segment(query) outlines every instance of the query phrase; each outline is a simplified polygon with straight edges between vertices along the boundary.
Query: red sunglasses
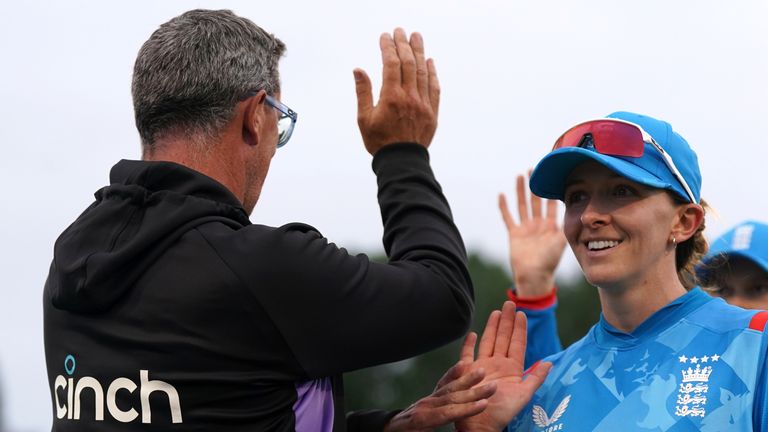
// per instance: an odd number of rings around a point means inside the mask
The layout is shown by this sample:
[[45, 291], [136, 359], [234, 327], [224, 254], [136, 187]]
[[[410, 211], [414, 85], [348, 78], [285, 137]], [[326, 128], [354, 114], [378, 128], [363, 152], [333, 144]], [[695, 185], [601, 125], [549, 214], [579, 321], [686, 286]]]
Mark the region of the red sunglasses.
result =
[[571, 128], [558, 138], [554, 145], [552, 150], [567, 147], [584, 147], [589, 141], [586, 137], [591, 137], [591, 143], [596, 151], [600, 154], [638, 158], [643, 156], [646, 143], [650, 144], [660, 153], [665, 164], [673, 175], [682, 186], [692, 203], [696, 202], [693, 193], [672, 159], [654, 139], [638, 125], [618, 119], [599, 119], [581, 123]]

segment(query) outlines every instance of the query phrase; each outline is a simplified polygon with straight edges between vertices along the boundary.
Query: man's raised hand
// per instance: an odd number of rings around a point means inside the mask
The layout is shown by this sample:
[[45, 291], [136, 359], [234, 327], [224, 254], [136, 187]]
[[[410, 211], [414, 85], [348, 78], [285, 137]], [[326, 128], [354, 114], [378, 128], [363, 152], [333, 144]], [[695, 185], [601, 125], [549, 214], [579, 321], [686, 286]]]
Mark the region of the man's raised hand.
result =
[[378, 103], [374, 105], [371, 81], [363, 69], [355, 69], [354, 74], [358, 105], [358, 123], [365, 146], [368, 152], [373, 155], [383, 146], [395, 143], [417, 143], [425, 147], [429, 146], [436, 130], [440, 93], [439, 83], [433, 60], [425, 58], [423, 38], [419, 33], [412, 33], [409, 41], [404, 30], [398, 27], [391, 36], [386, 33], [381, 35], [380, 44], [383, 66], [383, 78]]

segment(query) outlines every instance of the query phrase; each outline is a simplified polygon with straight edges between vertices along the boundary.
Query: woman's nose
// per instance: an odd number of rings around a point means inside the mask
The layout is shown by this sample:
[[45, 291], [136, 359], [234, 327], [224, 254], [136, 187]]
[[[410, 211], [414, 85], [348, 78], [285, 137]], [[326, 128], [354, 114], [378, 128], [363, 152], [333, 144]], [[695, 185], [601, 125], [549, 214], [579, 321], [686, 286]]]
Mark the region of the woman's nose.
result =
[[580, 220], [583, 226], [587, 227], [594, 228], [608, 224], [610, 220], [610, 215], [605, 211], [600, 209], [600, 207], [592, 200], [590, 200], [581, 215]]

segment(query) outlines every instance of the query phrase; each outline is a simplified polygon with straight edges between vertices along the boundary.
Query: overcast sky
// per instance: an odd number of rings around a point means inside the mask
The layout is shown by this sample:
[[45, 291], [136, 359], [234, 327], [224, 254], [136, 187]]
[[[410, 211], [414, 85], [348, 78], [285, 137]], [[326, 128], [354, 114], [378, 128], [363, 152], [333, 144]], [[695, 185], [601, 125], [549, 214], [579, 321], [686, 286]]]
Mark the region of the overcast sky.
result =
[[[760, 0], [718, 1], [686, 0], [614, 1], [535, 0], [473, 1], [249, 1], [26, 1], [5, 3], [0, 31], [0, 141], [4, 150], [0, 171], [5, 188], [0, 221], [2, 301], [0, 305], [0, 417], [9, 431], [49, 431], [51, 410], [43, 357], [41, 292], [57, 235], [93, 200], [93, 192], [105, 184], [110, 167], [121, 158], [139, 158], [139, 139], [134, 127], [130, 90], [132, 67], [138, 48], [160, 24], [190, 8], [230, 8], [274, 33], [288, 45], [287, 55], [281, 64], [284, 102], [300, 114], [291, 143], [278, 151], [252, 221], [275, 226], [297, 220], [312, 224], [333, 241], [354, 251], [380, 251], [381, 230], [374, 177], [357, 131], [352, 68], [363, 67], [379, 86], [380, 78], [378, 35], [397, 26], [424, 34], [428, 56], [435, 58], [443, 92], [438, 130], [430, 150], [436, 175], [442, 184], [468, 248], [503, 263], [506, 253], [505, 232], [495, 205], [498, 191], [513, 192], [515, 176], [537, 162], [561, 132], [577, 122], [625, 109], [668, 120], [697, 150], [703, 175], [702, 196], [715, 207], [719, 216], [707, 220], [710, 237], [747, 218], [767, 219], [768, 205], [764, 185], [768, 147], [762, 128], [768, 126], [768, 26], [768, 3]], [[564, 278], [579, 271], [569, 255], [560, 272]]]

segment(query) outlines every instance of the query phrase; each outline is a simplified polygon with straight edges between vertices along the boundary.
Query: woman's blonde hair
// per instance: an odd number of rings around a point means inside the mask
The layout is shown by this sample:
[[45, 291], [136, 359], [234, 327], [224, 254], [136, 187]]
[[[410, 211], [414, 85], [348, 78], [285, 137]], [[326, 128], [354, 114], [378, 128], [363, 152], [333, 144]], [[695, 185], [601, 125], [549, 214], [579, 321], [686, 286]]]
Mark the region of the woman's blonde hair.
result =
[[[704, 234], [705, 226], [705, 220], [703, 220], [696, 232], [692, 237], [685, 241], [678, 244], [675, 251], [676, 261], [676, 267], [679, 279], [686, 289], [690, 290], [699, 284], [695, 269], [697, 265], [701, 262], [702, 257], [708, 252], [709, 246]], [[705, 213], [711, 209], [703, 198], [699, 201]], [[675, 200], [680, 202], [676, 195]]]

